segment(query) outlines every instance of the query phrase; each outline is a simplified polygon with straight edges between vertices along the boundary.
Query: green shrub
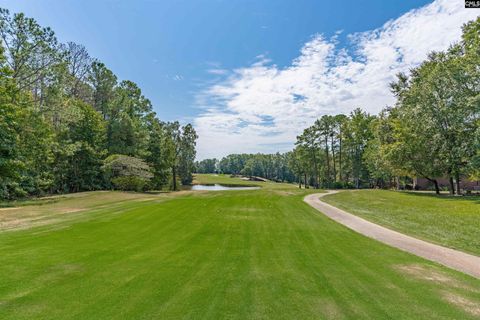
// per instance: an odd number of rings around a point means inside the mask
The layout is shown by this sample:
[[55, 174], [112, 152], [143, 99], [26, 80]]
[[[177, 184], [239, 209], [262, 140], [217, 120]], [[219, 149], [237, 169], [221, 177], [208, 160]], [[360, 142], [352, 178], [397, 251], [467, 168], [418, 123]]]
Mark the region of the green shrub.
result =
[[115, 154], [110, 156], [105, 160], [102, 168], [105, 175], [105, 179], [114, 189], [126, 191], [141, 191], [145, 190], [153, 176], [150, 166], [141, 159], [124, 155]]
[[122, 177], [117, 177], [112, 179], [111, 181], [113, 185], [116, 190], [129, 191], [138, 191], [136, 192], [144, 191], [148, 181], [139, 177], [131, 176], [120, 176]]

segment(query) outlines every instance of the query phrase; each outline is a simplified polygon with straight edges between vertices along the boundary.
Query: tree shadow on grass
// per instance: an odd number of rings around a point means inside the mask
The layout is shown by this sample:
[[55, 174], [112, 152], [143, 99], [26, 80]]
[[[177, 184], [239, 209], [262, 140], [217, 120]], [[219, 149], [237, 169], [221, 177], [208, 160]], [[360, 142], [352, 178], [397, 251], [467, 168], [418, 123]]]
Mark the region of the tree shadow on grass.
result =
[[415, 196], [420, 197], [433, 198], [451, 201], [464, 202], [470, 202], [476, 204], [480, 204], [480, 195], [471, 195], [459, 196], [447, 194], [442, 194], [438, 195], [433, 192], [426, 192], [406, 191], [402, 191], [406, 194]]

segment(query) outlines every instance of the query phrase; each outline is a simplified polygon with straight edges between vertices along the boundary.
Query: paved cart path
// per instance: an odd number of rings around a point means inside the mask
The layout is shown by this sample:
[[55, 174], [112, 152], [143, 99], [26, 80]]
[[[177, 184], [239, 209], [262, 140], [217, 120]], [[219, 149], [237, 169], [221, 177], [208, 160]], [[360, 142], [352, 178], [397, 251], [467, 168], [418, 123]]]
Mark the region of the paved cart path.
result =
[[311, 206], [332, 219], [359, 233], [394, 247], [432, 261], [439, 263], [448, 267], [480, 279], [480, 257], [472, 255], [459, 251], [434, 244], [400, 233], [373, 223], [323, 202], [320, 198], [326, 195], [335, 193], [338, 191], [331, 191], [327, 193], [312, 194], [305, 197], [304, 201]]

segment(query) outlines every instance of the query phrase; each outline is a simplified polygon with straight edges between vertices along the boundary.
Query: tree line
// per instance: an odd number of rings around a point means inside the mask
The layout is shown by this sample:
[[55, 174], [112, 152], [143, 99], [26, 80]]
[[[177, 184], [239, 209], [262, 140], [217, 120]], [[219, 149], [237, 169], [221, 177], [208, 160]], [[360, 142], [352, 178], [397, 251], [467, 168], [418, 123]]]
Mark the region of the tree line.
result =
[[192, 180], [197, 135], [191, 124], [181, 126], [179, 122], [164, 122], [158, 119], [149, 100], [144, 95], [136, 83], [128, 80], [121, 81], [105, 64], [92, 57], [84, 46], [72, 42], [60, 43], [51, 29], [40, 26], [35, 20], [20, 13], [11, 15], [7, 9], [0, 9], [0, 198], [12, 199], [26, 196], [114, 188], [125, 190], [137, 190], [169, 188], [175, 190], [182, 184], [189, 184]]
[[218, 161], [209, 159], [196, 163], [197, 172], [210, 172], [215, 171], [232, 174], [255, 175], [278, 181], [296, 182], [307, 187], [349, 188], [376, 187], [380, 188], [413, 186], [413, 178], [424, 178], [431, 182], [436, 192], [440, 192], [438, 179], [444, 177], [449, 179], [449, 190], [451, 194], [460, 193], [460, 180], [465, 179], [479, 179], [480, 172], [480, 18], [463, 25], [462, 39], [443, 52], [432, 52], [424, 62], [406, 74], [401, 72], [390, 86], [396, 100], [395, 105], [384, 108], [378, 115], [372, 115], [358, 108], [347, 115], [325, 115], [318, 119], [298, 137], [293, 151], [282, 154], [232, 154]]

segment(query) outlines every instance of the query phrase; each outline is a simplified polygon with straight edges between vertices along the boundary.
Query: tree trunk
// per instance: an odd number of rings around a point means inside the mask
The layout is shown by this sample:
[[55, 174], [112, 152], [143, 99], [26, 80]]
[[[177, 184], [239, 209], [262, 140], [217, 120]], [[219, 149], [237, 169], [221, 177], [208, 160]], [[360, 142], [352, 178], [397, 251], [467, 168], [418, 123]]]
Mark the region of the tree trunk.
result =
[[458, 173], [457, 173], [455, 178], [456, 182], [456, 191], [457, 195], [461, 195], [460, 182], [460, 177]]
[[356, 146], [354, 159], [355, 159], [354, 163], [352, 163], [352, 171], [355, 181], [356, 189], [359, 189], [360, 181], [360, 166], [359, 161], [361, 161], [359, 154], [358, 146]]
[[438, 196], [440, 194], [440, 190], [438, 182], [436, 179], [433, 179], [433, 182], [435, 187], [435, 191]]
[[336, 182], [336, 169], [335, 158], [334, 141], [333, 134], [331, 137], [331, 144], [332, 154], [333, 170], [333, 181]]
[[315, 154], [315, 149], [313, 153], [314, 166], [315, 178], [314, 176], [315, 182], [315, 188], [318, 188], [319, 184], [319, 178], [318, 169], [317, 160]]
[[[435, 192], [438, 196], [440, 194], [440, 190], [439, 185], [437, 179], [433, 179], [426, 176], [422, 176], [425, 178], [429, 181], [433, 183], [435, 188]], [[416, 181], [416, 178], [415, 179]]]
[[172, 177], [173, 181], [172, 179], [173, 185], [173, 191], [177, 191], [176, 173], [176, 169], [174, 165], [172, 168]]
[[304, 177], [304, 183], [305, 189], [309, 188], [307, 186], [307, 175], [305, 172]]
[[453, 195], [455, 194], [455, 188], [453, 178], [451, 175], [449, 178], [450, 190], [450, 194]]
[[330, 167], [329, 152], [328, 141], [328, 137], [329, 136], [325, 135], [325, 149], [326, 155], [327, 173], [327, 184], [330, 188]]
[[339, 144], [339, 179], [341, 183], [342, 181], [342, 139], [340, 135]]

